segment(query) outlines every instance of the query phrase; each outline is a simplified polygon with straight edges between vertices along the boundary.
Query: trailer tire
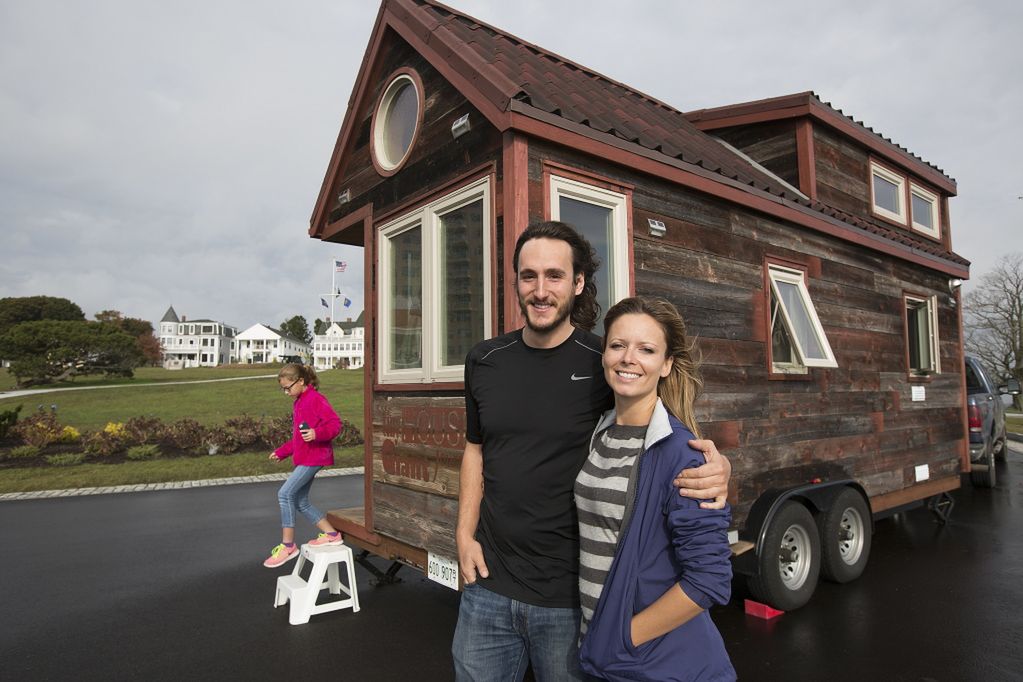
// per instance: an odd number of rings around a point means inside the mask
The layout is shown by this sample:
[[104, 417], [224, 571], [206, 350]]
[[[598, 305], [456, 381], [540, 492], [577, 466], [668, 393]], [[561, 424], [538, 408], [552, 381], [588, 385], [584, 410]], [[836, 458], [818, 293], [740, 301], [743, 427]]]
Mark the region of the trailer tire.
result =
[[856, 579], [862, 574], [868, 561], [871, 547], [871, 529], [869, 508], [863, 497], [854, 489], [845, 487], [834, 499], [829, 507], [821, 514], [820, 521], [821, 540], [822, 574], [826, 579], [839, 583], [845, 583]]
[[812, 515], [801, 503], [790, 500], [783, 503], [771, 521], [764, 539], [764, 545], [757, 558], [759, 569], [757, 575], [751, 576], [748, 581], [749, 589], [757, 600], [783, 611], [793, 610], [806, 604], [812, 596], [817, 584], [821, 563], [820, 536]]

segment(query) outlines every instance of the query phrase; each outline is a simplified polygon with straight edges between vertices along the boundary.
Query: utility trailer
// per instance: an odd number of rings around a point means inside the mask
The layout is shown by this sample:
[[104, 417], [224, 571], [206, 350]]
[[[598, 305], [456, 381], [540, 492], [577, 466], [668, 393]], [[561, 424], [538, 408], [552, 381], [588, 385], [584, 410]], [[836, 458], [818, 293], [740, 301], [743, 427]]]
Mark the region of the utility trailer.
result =
[[732, 463], [733, 561], [759, 599], [785, 611], [807, 602], [820, 575], [843, 582], [859, 576], [868, 561], [873, 518], [926, 501], [943, 516], [962, 473], [969, 471], [959, 285], [969, 274], [969, 263], [952, 251], [948, 206], [957, 184], [944, 172], [856, 121], [809, 92], [686, 113], [521, 39], [430, 0], [383, 0], [311, 220], [310, 237], [364, 247], [367, 345], [365, 363], [365, 505], [330, 511], [330, 520], [355, 547], [413, 568], [458, 589], [454, 533], [464, 429], [463, 360], [474, 342], [522, 326], [510, 272], [514, 241], [530, 222], [557, 218], [586, 233], [603, 260], [597, 283], [603, 307], [631, 294], [664, 296], [679, 306], [702, 351], [705, 391], [697, 406], [700, 423]]

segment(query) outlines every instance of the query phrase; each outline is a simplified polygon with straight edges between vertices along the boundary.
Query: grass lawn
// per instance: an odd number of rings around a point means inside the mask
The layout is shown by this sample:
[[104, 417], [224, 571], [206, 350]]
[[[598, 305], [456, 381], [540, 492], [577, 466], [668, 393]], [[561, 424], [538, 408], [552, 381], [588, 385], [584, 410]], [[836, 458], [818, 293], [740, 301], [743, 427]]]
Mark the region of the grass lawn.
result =
[[[101, 430], [108, 422], [124, 422], [130, 417], [143, 415], [156, 416], [169, 423], [187, 417], [205, 424], [218, 424], [228, 418], [245, 414], [258, 417], [265, 415], [276, 416], [290, 413], [292, 401], [280, 391], [276, 378], [214, 383], [171, 385], [143, 385], [140, 380], [120, 388], [56, 392], [0, 400], [0, 411], [23, 405], [21, 416], [27, 416], [41, 405], [48, 409], [54, 404], [60, 423], [85, 431]], [[352, 422], [363, 431], [363, 378], [361, 370], [330, 370], [320, 373], [321, 390], [344, 420]], [[221, 376], [214, 367], [192, 375], [152, 368], [152, 372], [162, 372], [160, 381], [227, 378], [240, 375], [227, 369]], [[255, 372], [247, 369], [247, 375], [276, 374], [276, 370], [264, 368]], [[176, 379], [162, 378], [169, 373]]]
[[[31, 413], [40, 405], [56, 405], [56, 414], [61, 425], [71, 425], [83, 432], [101, 430], [109, 422], [123, 422], [132, 416], [149, 415], [158, 417], [167, 423], [188, 417], [206, 424], [218, 424], [228, 418], [245, 414], [257, 417], [290, 415], [292, 401], [282, 393], [275, 378], [195, 384], [159, 385], [161, 381], [204, 379], [277, 373], [264, 367], [259, 369], [225, 370], [220, 375], [216, 369], [175, 371], [152, 369], [156, 385], [143, 385], [138, 381], [120, 388], [60, 392], [0, 400], [0, 411], [23, 405], [22, 416]], [[128, 461], [116, 464], [86, 464], [66, 467], [0, 468], [0, 493], [218, 478], [290, 471], [291, 464], [268, 461], [268, 450], [227, 455], [158, 459], [142, 462]], [[344, 421], [351, 422], [363, 432], [363, 375], [361, 370], [331, 370], [320, 373], [321, 389]], [[362, 445], [335, 450], [336, 466], [361, 466], [364, 458]]]
[[1008, 431], [1016, 433], [1023, 433], [1023, 414], [1017, 413], [1010, 413], [1006, 415], [1006, 427]]
[[[276, 374], [282, 365], [261, 365], [257, 366], [205, 367], [176, 370], [168, 370], [158, 367], [143, 367], [136, 369], [133, 378], [108, 378], [101, 375], [90, 375], [50, 385], [44, 385], [33, 388], [61, 388], [106, 385], [131, 385], [144, 383], [185, 381]], [[16, 390], [16, 381], [7, 368], [0, 368], [0, 390]]]

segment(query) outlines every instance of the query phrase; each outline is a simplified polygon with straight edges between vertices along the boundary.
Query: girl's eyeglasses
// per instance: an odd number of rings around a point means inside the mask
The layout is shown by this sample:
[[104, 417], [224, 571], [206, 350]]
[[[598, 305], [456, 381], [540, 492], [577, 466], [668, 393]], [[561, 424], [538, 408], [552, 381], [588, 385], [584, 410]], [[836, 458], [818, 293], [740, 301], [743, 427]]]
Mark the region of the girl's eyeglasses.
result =
[[296, 385], [301, 379], [297, 380], [296, 380], [289, 385], [285, 387], [281, 387], [281, 389], [284, 393], [288, 393], [294, 385]]

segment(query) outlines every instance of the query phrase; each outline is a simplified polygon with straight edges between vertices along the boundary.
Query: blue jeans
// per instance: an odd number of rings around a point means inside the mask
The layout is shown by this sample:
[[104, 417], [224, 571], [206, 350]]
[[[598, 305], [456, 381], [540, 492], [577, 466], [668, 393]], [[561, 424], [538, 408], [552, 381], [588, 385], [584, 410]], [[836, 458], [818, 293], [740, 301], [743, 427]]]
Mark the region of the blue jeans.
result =
[[520, 681], [531, 663], [538, 682], [586, 679], [579, 669], [578, 650], [580, 609], [533, 606], [495, 593], [477, 584], [464, 586], [452, 648], [457, 682]]
[[308, 466], [298, 465], [291, 473], [279, 490], [278, 495], [281, 511], [281, 526], [287, 528], [294, 528], [295, 522], [294, 514], [296, 510], [304, 516], [314, 525], [325, 517], [322, 513], [309, 502], [309, 493], [314, 478], [322, 466]]

